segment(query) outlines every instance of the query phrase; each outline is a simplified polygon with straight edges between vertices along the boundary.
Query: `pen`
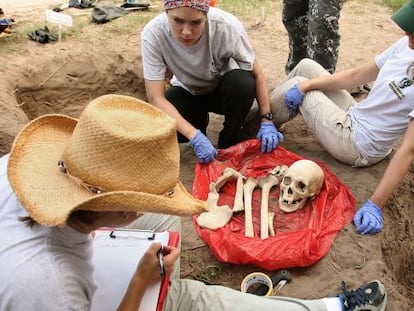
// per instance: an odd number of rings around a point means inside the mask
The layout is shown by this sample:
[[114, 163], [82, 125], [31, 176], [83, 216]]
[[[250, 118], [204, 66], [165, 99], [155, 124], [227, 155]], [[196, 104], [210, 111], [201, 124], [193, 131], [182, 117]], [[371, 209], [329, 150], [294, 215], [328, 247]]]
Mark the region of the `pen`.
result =
[[163, 258], [164, 254], [164, 247], [163, 244], [158, 252], [159, 264], [160, 273], [161, 277], [165, 277], [165, 270]]

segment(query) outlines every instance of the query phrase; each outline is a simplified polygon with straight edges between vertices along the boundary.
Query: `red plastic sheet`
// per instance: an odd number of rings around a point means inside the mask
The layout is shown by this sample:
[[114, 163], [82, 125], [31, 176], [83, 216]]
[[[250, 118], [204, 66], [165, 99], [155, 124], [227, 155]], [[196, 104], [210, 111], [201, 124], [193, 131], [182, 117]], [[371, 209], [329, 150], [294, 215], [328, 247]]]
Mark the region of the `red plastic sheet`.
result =
[[[258, 187], [253, 193], [253, 219], [255, 238], [244, 237], [244, 212], [236, 213], [225, 226], [214, 231], [202, 228], [196, 222], [197, 215], [193, 215], [193, 222], [200, 237], [209, 247], [216, 258], [222, 262], [237, 264], [252, 264], [270, 271], [285, 268], [308, 266], [315, 263], [328, 252], [339, 230], [349, 224], [355, 212], [355, 200], [348, 187], [343, 184], [323, 163], [315, 161], [321, 166], [325, 175], [325, 180], [320, 193], [314, 200], [308, 202], [303, 209], [292, 213], [284, 213], [278, 209], [279, 186], [275, 186], [270, 194], [270, 206], [276, 203], [274, 223], [275, 236], [260, 240], [260, 207], [261, 191]], [[260, 141], [251, 139], [224, 150], [219, 150], [219, 154], [216, 160], [209, 164], [197, 164], [192, 192], [195, 197], [206, 201], [208, 195], [210, 182], [214, 181], [220, 176], [226, 167], [231, 167], [247, 177], [251, 176], [256, 178], [267, 175], [268, 171], [279, 165], [290, 165], [294, 162], [303, 158], [279, 146], [271, 153], [264, 154], [260, 153]], [[228, 205], [232, 208], [236, 187], [236, 179], [228, 181], [221, 189], [218, 205]]]

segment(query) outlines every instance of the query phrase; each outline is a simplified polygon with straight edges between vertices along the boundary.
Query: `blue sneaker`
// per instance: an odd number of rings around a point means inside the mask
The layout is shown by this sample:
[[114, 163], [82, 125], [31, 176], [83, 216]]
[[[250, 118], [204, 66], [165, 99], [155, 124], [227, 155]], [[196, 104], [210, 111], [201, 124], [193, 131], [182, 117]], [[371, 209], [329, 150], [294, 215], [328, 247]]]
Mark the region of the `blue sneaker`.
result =
[[384, 311], [386, 307], [387, 301], [387, 294], [384, 286], [379, 280], [374, 280], [354, 290], [346, 291], [346, 285], [344, 281], [342, 281], [342, 292], [337, 295], [341, 300], [344, 307], [344, 311]]

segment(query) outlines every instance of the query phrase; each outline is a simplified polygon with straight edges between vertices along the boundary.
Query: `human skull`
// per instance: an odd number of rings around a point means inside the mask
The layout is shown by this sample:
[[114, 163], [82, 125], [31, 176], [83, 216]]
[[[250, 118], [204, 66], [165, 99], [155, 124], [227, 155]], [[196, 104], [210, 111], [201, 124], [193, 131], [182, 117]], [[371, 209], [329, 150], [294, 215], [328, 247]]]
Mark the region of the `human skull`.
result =
[[279, 206], [280, 209], [285, 212], [293, 212], [303, 208], [308, 199], [313, 199], [319, 193], [324, 181], [324, 174], [320, 166], [314, 162], [309, 160], [298, 160], [291, 165], [287, 170], [280, 185]]

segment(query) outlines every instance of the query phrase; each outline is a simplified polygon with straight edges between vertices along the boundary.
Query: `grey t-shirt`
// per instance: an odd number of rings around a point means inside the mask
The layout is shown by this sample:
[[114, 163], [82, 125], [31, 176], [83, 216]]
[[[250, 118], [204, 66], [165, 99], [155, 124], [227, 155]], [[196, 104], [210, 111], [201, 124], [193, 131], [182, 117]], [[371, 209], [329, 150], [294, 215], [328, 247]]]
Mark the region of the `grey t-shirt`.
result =
[[80, 233], [69, 227], [57, 228], [52, 228], [36, 225], [32, 229], [23, 223], [17, 218], [28, 215], [14, 194], [7, 178], [7, 170], [8, 154], [0, 159], [0, 281], [0, 310], [7, 311], [22, 310], [26, 311], [89, 310], [91, 299], [96, 288], [92, 275], [93, 269], [90, 261], [92, 254], [91, 236]]
[[184, 46], [176, 40], [169, 29], [167, 13], [163, 12], [150, 21], [144, 28], [141, 34], [141, 42], [143, 69], [144, 79], [155, 81], [164, 80], [167, 68], [174, 74], [170, 84], [182, 87], [194, 95], [206, 94], [213, 91], [218, 84], [221, 76], [230, 70], [237, 69], [252, 71], [255, 57], [254, 52], [250, 45], [247, 34], [241, 22], [233, 15], [212, 6], [207, 15], [207, 25], [200, 39], [193, 46]]

